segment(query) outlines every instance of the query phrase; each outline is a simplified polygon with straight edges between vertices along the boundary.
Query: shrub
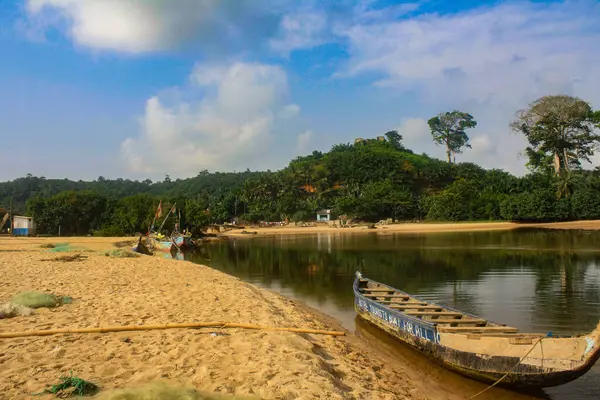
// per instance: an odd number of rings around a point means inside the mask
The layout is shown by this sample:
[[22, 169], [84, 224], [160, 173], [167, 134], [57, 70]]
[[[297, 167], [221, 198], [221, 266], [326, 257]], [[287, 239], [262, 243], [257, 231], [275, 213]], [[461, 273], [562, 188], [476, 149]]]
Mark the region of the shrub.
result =
[[126, 236], [125, 232], [122, 228], [118, 226], [113, 225], [111, 226], [105, 227], [101, 229], [97, 230], [93, 232], [93, 235], [99, 237], [117, 237]]

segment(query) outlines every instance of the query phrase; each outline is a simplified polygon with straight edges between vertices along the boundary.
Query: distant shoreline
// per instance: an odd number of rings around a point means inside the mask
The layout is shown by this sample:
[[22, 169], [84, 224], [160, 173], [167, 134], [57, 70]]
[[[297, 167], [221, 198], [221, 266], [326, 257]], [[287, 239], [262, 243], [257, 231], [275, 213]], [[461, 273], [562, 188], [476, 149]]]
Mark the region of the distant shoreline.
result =
[[370, 229], [366, 226], [360, 226], [344, 228], [327, 226], [319, 226], [299, 227], [295, 226], [279, 227], [268, 227], [237, 229], [224, 232], [221, 235], [239, 238], [244, 237], [255, 237], [259, 235], [288, 235], [330, 233], [375, 233], [379, 234], [396, 233], [408, 233], [463, 232], [509, 230], [521, 228], [534, 228], [576, 230], [600, 230], [600, 220], [591, 220], [589, 221], [579, 221], [544, 223], [485, 222], [431, 223], [402, 223], [386, 225], [376, 225], [374, 229]]

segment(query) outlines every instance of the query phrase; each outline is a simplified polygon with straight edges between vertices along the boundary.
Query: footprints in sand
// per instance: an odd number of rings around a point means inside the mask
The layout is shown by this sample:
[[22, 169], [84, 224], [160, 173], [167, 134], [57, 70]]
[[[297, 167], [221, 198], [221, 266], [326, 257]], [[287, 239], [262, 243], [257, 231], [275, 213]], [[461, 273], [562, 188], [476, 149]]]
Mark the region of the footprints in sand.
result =
[[[0, 341], [0, 393], [16, 399], [40, 390], [70, 371], [107, 389], [126, 386], [135, 386], [156, 380], [166, 379], [176, 384], [191, 385], [203, 390], [257, 395], [266, 399], [321, 399], [323, 393], [329, 393], [326, 399], [401, 399], [405, 396], [391, 385], [380, 392], [374, 383], [385, 378], [385, 371], [370, 370], [371, 361], [345, 345], [343, 340], [303, 334], [229, 329], [190, 329], [70, 335]], [[231, 279], [216, 271], [193, 264], [172, 262], [158, 259], [147, 262], [145, 258], [121, 260], [91, 255], [85, 263], [42, 263], [34, 257], [17, 268], [6, 262], [11, 280], [0, 293], [12, 293], [25, 289], [60, 288], [61, 293], [75, 298], [75, 302], [47, 313], [40, 313], [27, 318], [15, 318], [2, 322], [2, 331], [116, 325], [181, 323], [219, 320], [251, 324], [327, 328], [318, 321], [308, 322], [313, 318], [290, 301], [275, 294], [252, 287], [237, 279]], [[212, 336], [210, 332], [222, 332], [229, 334]], [[365, 385], [373, 387], [373, 392], [366, 391]]]

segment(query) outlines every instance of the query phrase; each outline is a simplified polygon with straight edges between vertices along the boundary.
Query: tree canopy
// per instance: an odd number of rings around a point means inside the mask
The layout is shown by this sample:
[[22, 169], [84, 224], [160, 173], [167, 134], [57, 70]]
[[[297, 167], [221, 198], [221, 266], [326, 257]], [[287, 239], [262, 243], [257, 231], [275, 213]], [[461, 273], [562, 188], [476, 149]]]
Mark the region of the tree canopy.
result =
[[594, 130], [598, 125], [599, 118], [598, 113], [593, 111], [590, 104], [578, 98], [564, 95], [543, 96], [530, 104], [528, 108], [518, 111], [515, 119], [510, 125], [514, 131], [524, 134], [529, 143], [526, 152], [529, 161], [528, 165], [535, 170], [546, 170], [553, 169], [556, 175], [579, 168], [582, 160], [589, 161], [600, 138], [599, 134]]
[[[241, 222], [286, 221], [294, 222], [314, 220], [319, 209], [331, 209], [335, 217], [374, 222], [385, 219], [411, 221], [418, 220], [443, 221], [507, 220], [514, 221], [557, 221], [577, 219], [600, 219], [600, 169], [589, 171], [581, 169], [579, 161], [591, 156], [598, 139], [594, 126], [600, 125], [600, 114], [579, 99], [540, 99], [522, 114], [518, 128], [527, 133], [532, 153], [537, 155], [538, 168], [521, 178], [497, 169], [487, 170], [475, 164], [448, 162], [414, 153], [403, 144], [401, 132], [390, 131], [376, 138], [335, 145], [327, 152], [317, 151], [294, 159], [280, 171], [225, 173], [201, 171], [194, 178], [172, 179], [168, 175], [160, 182], [100, 178], [90, 182], [27, 176], [0, 184], [0, 208], [8, 209], [12, 205], [15, 214], [27, 213], [35, 218], [40, 233], [71, 235], [121, 235], [147, 231], [159, 201], [169, 210], [175, 204], [181, 217], [181, 227], [196, 233], [209, 224], [236, 220]], [[448, 161], [469, 140], [464, 130], [477, 124], [470, 115], [456, 111], [431, 118], [430, 125], [443, 142], [448, 137]], [[570, 173], [557, 174], [545, 158], [557, 155], [562, 169]], [[174, 220], [170, 220], [164, 228], [170, 230]]]
[[468, 135], [466, 133], [466, 129], [474, 128], [477, 124], [475, 120], [470, 114], [456, 110], [455, 111], [442, 113], [428, 120], [428, 122], [434, 142], [441, 145], [445, 145], [448, 163], [455, 162], [455, 155], [461, 153], [463, 147], [471, 148]]

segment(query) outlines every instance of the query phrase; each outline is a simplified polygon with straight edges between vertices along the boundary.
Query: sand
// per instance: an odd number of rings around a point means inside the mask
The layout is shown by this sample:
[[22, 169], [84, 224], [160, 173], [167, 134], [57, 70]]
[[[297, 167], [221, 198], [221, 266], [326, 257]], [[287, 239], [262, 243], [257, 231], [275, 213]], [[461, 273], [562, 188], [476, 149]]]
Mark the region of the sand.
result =
[[[0, 339], [0, 399], [27, 399], [70, 372], [100, 386], [103, 390], [138, 386], [163, 380], [172, 385], [192, 387], [203, 391], [256, 396], [263, 399], [434, 399], [463, 400], [487, 386], [458, 376], [433, 365], [426, 358], [405, 347], [387, 344], [385, 337], [370, 334], [366, 325], [357, 336], [350, 332], [344, 337], [235, 329], [193, 329], [62, 335], [9, 339]], [[106, 257], [103, 251], [112, 249], [124, 238], [16, 238], [0, 237], [0, 304], [7, 302], [15, 294], [24, 290], [45, 291], [74, 298], [75, 302], [53, 309], [38, 309], [34, 315], [0, 320], [0, 332], [50, 329], [216, 321], [330, 330], [344, 330], [336, 321], [302, 304], [207, 267], [192, 263], [147, 256], [123, 259]], [[49, 253], [39, 245], [66, 241], [79, 248], [89, 258], [76, 262], [46, 261], [59, 256], [72, 253]], [[530, 399], [502, 389], [494, 388], [477, 399]], [[52, 395], [42, 395], [39, 399], [51, 399]]]
[[[215, 328], [96, 334], [77, 334], [0, 340], [0, 399], [27, 398], [71, 371], [77, 376], [95, 383], [105, 389], [135, 386], [159, 380], [178, 385], [189, 385], [205, 391], [256, 395], [265, 399], [429, 399], [417, 385], [404, 378], [401, 370], [389, 370], [382, 362], [354, 344], [352, 339], [305, 334]], [[50, 291], [75, 298], [75, 302], [55, 309], [40, 309], [32, 316], [0, 320], [1, 332], [78, 327], [98, 327], [112, 325], [183, 323], [221, 320], [229, 322], [335, 330], [343, 329], [312, 314], [304, 307], [272, 292], [260, 289], [210, 268], [191, 263], [144, 256], [132, 259], [113, 259], [96, 252], [86, 253], [88, 259], [78, 262], [42, 261], [60, 254], [43, 252], [38, 245], [51, 239], [26, 239], [0, 238], [0, 303], [6, 302], [15, 294], [23, 290]], [[106, 239], [83, 238], [71, 241], [90, 248], [106, 247]]]
[[[282, 227], [266, 227], [229, 230], [223, 235], [235, 237], [253, 237], [261, 235], [291, 235], [304, 234], [327, 233], [333, 232], [338, 233], [373, 233], [382, 234], [405, 233], [461, 232], [507, 230], [522, 228], [572, 229], [593, 230], [600, 230], [600, 220], [594, 220], [590, 221], [579, 221], [552, 223], [524, 223], [502, 222], [481, 222], [447, 223], [402, 223], [383, 225], [377, 224], [374, 229], [369, 229], [366, 225], [360, 226], [342, 228], [338, 227], [320, 225], [316, 226], [300, 227], [290, 225]], [[256, 232], [256, 235], [250, 235], [244, 232]]]

